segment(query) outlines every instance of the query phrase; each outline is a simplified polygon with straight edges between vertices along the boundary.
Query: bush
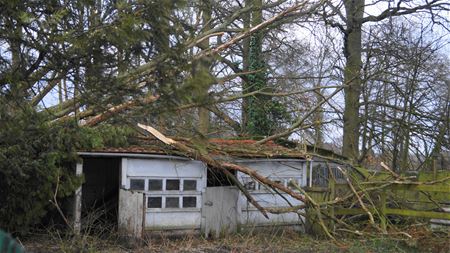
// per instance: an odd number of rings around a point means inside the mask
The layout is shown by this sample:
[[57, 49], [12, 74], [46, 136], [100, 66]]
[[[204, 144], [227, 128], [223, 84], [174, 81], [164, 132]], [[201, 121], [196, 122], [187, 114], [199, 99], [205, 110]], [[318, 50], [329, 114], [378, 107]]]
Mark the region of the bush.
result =
[[52, 200], [58, 183], [57, 198], [63, 198], [73, 194], [75, 189], [80, 185], [81, 179], [75, 176], [72, 168], [77, 159], [76, 150], [100, 147], [110, 140], [114, 141], [118, 145], [123, 144], [126, 140], [125, 136], [130, 133], [120, 128], [103, 126], [98, 129], [82, 129], [71, 123], [58, 124], [50, 122], [43, 114], [35, 111], [31, 108], [23, 108], [12, 110], [1, 104], [0, 106], [0, 227], [12, 233], [23, 233], [33, 226], [39, 224], [41, 220], [53, 207], [49, 200]]

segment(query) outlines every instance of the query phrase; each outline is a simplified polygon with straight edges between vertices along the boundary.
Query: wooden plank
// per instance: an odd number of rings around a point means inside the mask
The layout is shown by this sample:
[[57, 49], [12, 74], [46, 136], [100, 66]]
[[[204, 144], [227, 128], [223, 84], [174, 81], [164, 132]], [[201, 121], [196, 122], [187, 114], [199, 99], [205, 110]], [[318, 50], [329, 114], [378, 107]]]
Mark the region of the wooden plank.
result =
[[235, 233], [237, 231], [241, 207], [240, 206], [239, 188], [232, 186], [223, 186], [221, 187], [211, 187], [206, 189], [203, 200], [202, 217], [204, 217], [204, 223], [201, 227], [206, 238], [210, 236], [214, 238], [218, 238], [223, 235]]
[[142, 227], [145, 221], [141, 211], [145, 208], [145, 200], [143, 192], [135, 192], [123, 189], [119, 189], [119, 196], [118, 219], [118, 231], [120, 235], [128, 237], [142, 238], [143, 227]]
[[417, 191], [434, 192], [441, 192], [448, 193], [450, 197], [450, 185], [434, 184], [436, 185], [415, 185], [399, 184], [395, 184], [397, 185], [393, 185], [389, 188], [391, 188], [395, 190]]
[[307, 186], [309, 187], [303, 187], [304, 190], [309, 193], [310, 192], [314, 192], [325, 193], [330, 191], [331, 190], [327, 187], [320, 187], [316, 186], [312, 187]]
[[384, 191], [382, 191], [380, 195], [380, 208], [379, 212], [380, 224], [383, 231], [385, 233], [387, 232], [387, 228], [386, 211], [386, 198], [387, 200], [386, 192]]
[[[436, 219], [445, 219], [450, 220], [450, 213], [441, 212], [425, 211], [412, 210], [404, 209], [396, 209], [386, 208], [384, 212], [388, 215], [396, 215], [412, 217], [418, 217]], [[335, 209], [334, 211], [335, 215], [350, 215], [365, 214], [366, 212], [360, 208], [344, 209], [340, 208], [342, 209]]]
[[[333, 176], [333, 178], [329, 177], [328, 179], [329, 187], [330, 191], [329, 200], [334, 200], [336, 197], [335, 180]], [[331, 206], [330, 211], [331, 217], [335, 218], [334, 209], [335, 209], [334, 206]], [[331, 227], [333, 228], [334, 231], [334, 222], [332, 219], [331, 223]]]
[[412, 210], [404, 209], [393, 209], [387, 208], [386, 211], [387, 214], [391, 214], [404, 216], [415, 217], [419, 217], [435, 219], [445, 219], [450, 220], [450, 213], [443, 212], [423, 211]]
[[[81, 222], [82, 202], [82, 187], [80, 184], [80, 187], [76, 189], [75, 194], [73, 210], [74, 215], [73, 218], [73, 225], [74, 233], [79, 236], [81, 229]], [[81, 162], [76, 164], [76, 176], [81, 177], [83, 172], [83, 163]]]

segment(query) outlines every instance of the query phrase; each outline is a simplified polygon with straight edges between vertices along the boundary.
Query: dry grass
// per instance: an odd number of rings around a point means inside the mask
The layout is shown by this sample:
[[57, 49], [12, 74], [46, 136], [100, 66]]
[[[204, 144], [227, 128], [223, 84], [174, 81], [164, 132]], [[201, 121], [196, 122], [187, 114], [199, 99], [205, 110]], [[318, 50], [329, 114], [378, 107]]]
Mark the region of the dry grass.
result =
[[217, 252], [221, 253], [242, 252], [256, 253], [261, 252], [386, 252], [450, 252], [449, 232], [434, 233], [423, 227], [413, 227], [409, 233], [414, 238], [408, 238], [400, 234], [395, 238], [391, 237], [355, 238], [340, 238], [341, 245], [337, 245], [331, 241], [316, 239], [304, 234], [289, 230], [268, 230], [253, 232], [244, 232], [216, 240], [207, 239], [195, 234], [190, 234], [174, 238], [163, 234], [153, 235], [139, 242], [120, 239], [116, 236], [100, 237], [91, 236], [71, 237], [65, 237], [57, 233], [34, 235], [23, 243], [29, 252], [108, 252], [116, 253], [135, 252], [139, 253], [158, 252], [203, 253], [210, 253]]

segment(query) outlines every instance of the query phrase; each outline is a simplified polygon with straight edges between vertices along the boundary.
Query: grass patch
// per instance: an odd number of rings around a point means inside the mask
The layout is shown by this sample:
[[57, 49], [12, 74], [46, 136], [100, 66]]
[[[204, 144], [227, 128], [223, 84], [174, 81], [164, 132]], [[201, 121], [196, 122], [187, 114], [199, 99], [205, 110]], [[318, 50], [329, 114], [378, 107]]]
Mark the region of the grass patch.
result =
[[252, 253], [263, 252], [349, 252], [354, 253], [365, 252], [394, 252], [398, 253], [405, 252], [450, 252], [449, 239], [449, 232], [434, 233], [425, 229], [421, 230], [414, 229], [411, 238], [400, 234], [396, 236], [383, 236], [366, 238], [358, 237], [340, 238], [340, 245], [328, 240], [320, 240], [304, 234], [289, 230], [260, 231], [252, 232], [244, 232], [218, 239], [206, 239], [196, 234], [191, 234], [174, 238], [169, 237], [162, 234], [150, 236], [143, 240], [138, 242], [121, 239], [113, 235], [106, 237], [84, 236], [76, 237], [62, 236], [56, 233], [50, 233], [32, 236], [23, 243], [29, 252], [110, 252], [114, 253], [131, 252], [143, 253], [152, 252], [208, 253], [219, 252], [219, 253], [246, 252]]

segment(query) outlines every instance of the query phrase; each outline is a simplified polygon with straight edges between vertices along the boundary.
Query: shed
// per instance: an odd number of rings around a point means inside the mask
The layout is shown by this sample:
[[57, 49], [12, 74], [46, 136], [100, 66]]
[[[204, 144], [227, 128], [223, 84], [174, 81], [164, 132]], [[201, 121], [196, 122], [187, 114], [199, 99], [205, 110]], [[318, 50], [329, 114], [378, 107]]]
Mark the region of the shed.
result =
[[[85, 217], [96, 208], [103, 208], [107, 210], [108, 216], [122, 234], [138, 237], [149, 231], [191, 231], [217, 234], [226, 230], [235, 231], [237, 227], [285, 225], [296, 226], [301, 224], [299, 215], [294, 213], [271, 214], [267, 220], [220, 172], [210, 169], [202, 162], [188, 158], [172, 149], [155, 145], [143, 145], [123, 148], [108, 148], [96, 150], [80, 151], [79, 156], [84, 160], [77, 165], [77, 173], [84, 175], [85, 182], [77, 192], [74, 205], [74, 214], [75, 228], [80, 229], [85, 221], [80, 217]], [[225, 159], [252, 168], [262, 175], [288, 186], [288, 182], [294, 180], [299, 186], [306, 186], [308, 174], [307, 170], [312, 164], [300, 150], [289, 149], [270, 142], [257, 148], [251, 148], [252, 140], [233, 140], [211, 139], [209, 143], [210, 152], [221, 159]], [[265, 207], [283, 207], [302, 204], [298, 201], [288, 195], [276, 193], [255, 181], [245, 174], [238, 172], [236, 175], [238, 179], [258, 202]]]

